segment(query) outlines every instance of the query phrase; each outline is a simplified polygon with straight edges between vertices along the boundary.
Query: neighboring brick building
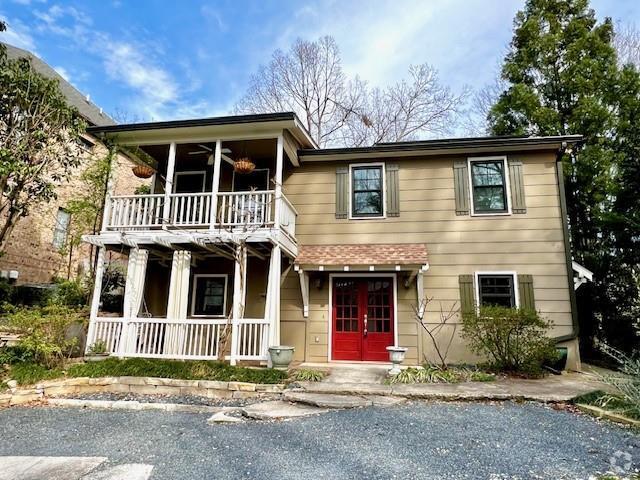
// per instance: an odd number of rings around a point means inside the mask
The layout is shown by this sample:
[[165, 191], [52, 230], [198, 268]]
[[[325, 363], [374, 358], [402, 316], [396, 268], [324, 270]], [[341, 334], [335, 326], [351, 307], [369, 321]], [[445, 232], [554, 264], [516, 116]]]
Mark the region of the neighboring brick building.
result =
[[[64, 247], [68, 231], [68, 221], [74, 222], [65, 212], [65, 208], [72, 199], [77, 198], [86, 187], [80, 176], [92, 163], [107, 154], [107, 149], [92, 135], [84, 135], [86, 149], [81, 166], [74, 171], [70, 179], [62, 184], [57, 190], [57, 199], [47, 203], [42, 203], [32, 209], [28, 217], [20, 219], [14, 229], [8, 242], [4, 253], [0, 258], [0, 276], [6, 277], [10, 276], [19, 284], [50, 283], [54, 277], [65, 278], [74, 278], [88, 269], [92, 251], [91, 246], [83, 244], [70, 251]], [[61, 90], [70, 105], [74, 106], [91, 126], [112, 125], [116, 123], [98, 107], [44, 62], [27, 51], [6, 45], [9, 58], [28, 58], [35, 70], [44, 76], [58, 80]], [[133, 194], [136, 188], [146, 182], [137, 178], [131, 174], [131, 160], [118, 154], [113, 171], [116, 188], [114, 194]]]

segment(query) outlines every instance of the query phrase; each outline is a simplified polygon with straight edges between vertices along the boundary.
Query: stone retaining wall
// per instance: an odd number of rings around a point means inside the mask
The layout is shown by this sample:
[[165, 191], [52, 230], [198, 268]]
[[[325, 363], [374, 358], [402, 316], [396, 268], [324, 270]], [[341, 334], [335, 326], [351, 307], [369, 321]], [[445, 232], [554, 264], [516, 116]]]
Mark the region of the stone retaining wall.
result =
[[232, 382], [197, 380], [185, 380], [150, 377], [102, 377], [98, 378], [81, 377], [41, 382], [30, 388], [13, 388], [4, 393], [0, 393], [0, 407], [24, 404], [41, 401], [50, 396], [108, 392], [109, 393], [126, 393], [158, 395], [192, 395], [210, 398], [233, 398], [240, 399], [279, 394], [284, 390], [284, 384], [257, 384], [242, 382]]

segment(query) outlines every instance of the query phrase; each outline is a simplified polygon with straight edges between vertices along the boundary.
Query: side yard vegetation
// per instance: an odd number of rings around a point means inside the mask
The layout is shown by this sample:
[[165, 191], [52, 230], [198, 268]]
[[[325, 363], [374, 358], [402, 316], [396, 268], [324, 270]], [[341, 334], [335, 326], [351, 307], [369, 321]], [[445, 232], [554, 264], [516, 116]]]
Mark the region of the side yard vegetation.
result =
[[389, 379], [389, 383], [394, 384], [435, 383], [454, 383], [474, 381], [477, 382], [486, 382], [495, 381], [495, 374], [485, 372], [473, 367], [455, 366], [451, 366], [444, 368], [434, 365], [426, 364], [421, 368], [410, 367], [403, 370]]

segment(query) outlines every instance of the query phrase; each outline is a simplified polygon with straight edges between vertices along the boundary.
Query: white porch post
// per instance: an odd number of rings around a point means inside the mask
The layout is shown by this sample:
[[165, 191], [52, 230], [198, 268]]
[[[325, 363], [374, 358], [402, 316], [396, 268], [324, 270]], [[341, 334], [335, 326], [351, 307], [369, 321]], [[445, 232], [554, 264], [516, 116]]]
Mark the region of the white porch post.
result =
[[149, 251], [135, 247], [130, 250], [127, 268], [127, 272], [124, 297], [124, 306], [123, 311], [124, 315], [120, 340], [118, 351], [118, 356], [123, 356], [129, 352], [133, 338], [132, 332], [130, 332], [129, 324], [131, 320], [137, 318], [143, 299], [147, 264]]
[[173, 180], [175, 168], [176, 147], [176, 143], [172, 142], [169, 147], [169, 151], [165, 184], [164, 202], [163, 213], [163, 228], [166, 229], [166, 225], [169, 221], [171, 213], [171, 194], [173, 191]]
[[91, 302], [90, 311], [90, 320], [85, 349], [85, 352], [88, 352], [91, 346], [94, 341], [95, 323], [98, 315], [99, 309], [103, 277], [105, 264], [105, 247], [99, 247], [95, 276], [95, 280]]
[[281, 133], [277, 138], [276, 161], [276, 167], [274, 179], [275, 180], [274, 197], [275, 202], [274, 215], [274, 228], [278, 229], [280, 225], [280, 213], [281, 209], [282, 185], [283, 177], [284, 143], [283, 134]]
[[221, 165], [221, 141], [219, 138], [216, 142], [214, 157], [214, 163], [212, 185], [211, 209], [210, 226], [210, 230], [214, 230], [216, 227], [217, 214], [219, 185]]
[[[108, 221], [111, 211], [111, 199], [113, 192], [113, 163], [111, 163], [109, 166], [105, 196], [103, 210], [103, 215], [102, 220], [101, 231], [106, 232], [109, 221]], [[114, 157], [111, 162], [118, 162], [117, 161], [117, 153], [114, 153]]]
[[[167, 311], [167, 319], [172, 320], [184, 320], [187, 316], [191, 261], [191, 252], [186, 250], [173, 251], [172, 266], [170, 278]], [[174, 355], [181, 355], [184, 347], [184, 325], [169, 324], [163, 349], [163, 353]]]
[[280, 344], [280, 290], [281, 268], [281, 247], [275, 244], [272, 249], [270, 261], [269, 274], [267, 293], [267, 298], [265, 315], [269, 322], [269, 337], [268, 346], [276, 346]]
[[232, 326], [231, 349], [230, 361], [231, 365], [235, 365], [237, 361], [239, 342], [239, 330], [240, 326], [239, 321], [244, 315], [246, 296], [246, 280], [247, 252], [245, 244], [236, 246], [235, 258], [234, 281], [232, 316]]

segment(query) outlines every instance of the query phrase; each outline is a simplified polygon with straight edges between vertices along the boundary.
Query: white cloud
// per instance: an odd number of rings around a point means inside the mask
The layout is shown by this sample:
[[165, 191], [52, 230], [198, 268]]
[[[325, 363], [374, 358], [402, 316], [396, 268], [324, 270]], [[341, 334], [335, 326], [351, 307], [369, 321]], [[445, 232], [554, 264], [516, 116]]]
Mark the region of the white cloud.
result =
[[68, 71], [63, 67], [61, 66], [56, 66], [52, 68], [62, 77], [68, 82], [71, 82], [71, 78]]
[[24, 49], [36, 54], [36, 45], [34, 39], [28, 32], [28, 28], [23, 23], [18, 20], [10, 20], [0, 13], [0, 19], [6, 23], [8, 29], [4, 32], [0, 33], [0, 40], [16, 47]]

